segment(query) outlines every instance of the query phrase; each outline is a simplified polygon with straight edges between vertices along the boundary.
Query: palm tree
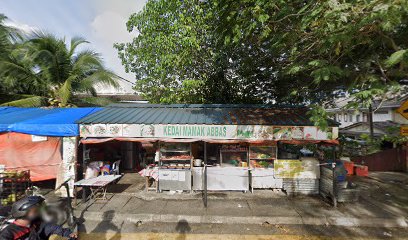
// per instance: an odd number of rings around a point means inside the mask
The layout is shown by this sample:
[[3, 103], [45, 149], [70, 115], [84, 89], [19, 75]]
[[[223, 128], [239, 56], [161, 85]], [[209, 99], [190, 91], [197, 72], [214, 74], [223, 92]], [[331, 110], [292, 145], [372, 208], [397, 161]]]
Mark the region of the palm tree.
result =
[[[29, 106], [32, 105], [37, 105], [42, 102], [42, 99], [39, 97], [27, 94], [15, 94], [20, 92], [19, 91], [20, 86], [16, 86], [9, 81], [11, 78], [5, 73], [5, 69], [3, 63], [11, 63], [16, 60], [12, 55], [13, 50], [19, 46], [23, 41], [23, 36], [20, 31], [12, 27], [6, 25], [5, 23], [7, 19], [6, 15], [0, 14], [0, 102], [6, 102], [21, 104]], [[25, 85], [30, 87], [33, 85], [27, 84]], [[23, 92], [30, 92], [28, 91], [20, 91]]]
[[19, 86], [23, 92], [37, 95], [28, 99], [23, 99], [7, 103], [2, 105], [15, 105], [19, 106], [27, 104], [32, 105], [44, 104], [44, 98], [49, 98], [56, 99], [62, 107], [66, 106], [76, 100], [72, 97], [78, 93], [88, 93], [96, 97], [95, 85], [104, 85], [118, 87], [115, 74], [104, 67], [103, 62], [99, 54], [90, 50], [77, 51], [79, 46], [88, 42], [82, 38], [73, 38], [67, 46], [65, 40], [50, 34], [37, 33], [37, 36], [28, 40], [16, 48], [9, 54], [9, 58], [0, 62], [0, 73], [8, 84], [12, 86]]
[[[6, 25], [5, 26], [5, 22], [7, 19], [6, 15], [0, 14], [0, 62], [8, 61], [11, 53], [18, 41], [19, 40], [21, 39], [19, 34], [17, 30], [13, 28]], [[0, 94], [7, 92], [7, 82], [6, 82], [4, 77], [0, 76]]]
[[5, 25], [5, 22], [7, 19], [6, 15], [0, 14], [0, 58], [4, 58], [8, 56], [6, 55], [12, 50], [14, 42], [15, 43], [19, 38], [20, 40], [20, 36], [17, 30], [11, 27]]

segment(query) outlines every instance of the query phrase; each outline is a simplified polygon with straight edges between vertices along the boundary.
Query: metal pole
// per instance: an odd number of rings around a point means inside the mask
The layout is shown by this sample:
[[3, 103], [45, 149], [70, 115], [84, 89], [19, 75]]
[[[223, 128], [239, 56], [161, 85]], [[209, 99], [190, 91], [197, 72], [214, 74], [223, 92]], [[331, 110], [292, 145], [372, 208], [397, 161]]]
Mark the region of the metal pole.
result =
[[[82, 147], [83, 153], [82, 169], [83, 173], [83, 179], [85, 179], [86, 169], [86, 144], [83, 144], [83, 149]], [[82, 187], [82, 203], [85, 203], [86, 201], [86, 188], [84, 187]]]
[[370, 137], [372, 139], [374, 139], [374, 135], [373, 122], [373, 113], [372, 104], [369, 105], [368, 119], [369, 123]]
[[336, 209], [337, 205], [337, 177], [335, 169], [336, 165], [336, 164], [334, 161], [332, 164], [333, 183], [333, 205]]
[[207, 144], [208, 143], [204, 142], [204, 187], [203, 185], [204, 189], [204, 205], [206, 209], [207, 207], [207, 200], [208, 202], [207, 197]]
[[[74, 163], [75, 161], [74, 170], [74, 177], [73, 182], [75, 183], [78, 179], [78, 153], [79, 155], [78, 151], [80, 143], [80, 139], [81, 138], [77, 137], [75, 139], [75, 148]], [[72, 196], [74, 199], [74, 206], [78, 205], [77, 204], [77, 193], [76, 189], [74, 185], [72, 185], [73, 189], [73, 196]], [[72, 209], [72, 205], [71, 203], [71, 207]], [[83, 169], [82, 172], [84, 172]]]

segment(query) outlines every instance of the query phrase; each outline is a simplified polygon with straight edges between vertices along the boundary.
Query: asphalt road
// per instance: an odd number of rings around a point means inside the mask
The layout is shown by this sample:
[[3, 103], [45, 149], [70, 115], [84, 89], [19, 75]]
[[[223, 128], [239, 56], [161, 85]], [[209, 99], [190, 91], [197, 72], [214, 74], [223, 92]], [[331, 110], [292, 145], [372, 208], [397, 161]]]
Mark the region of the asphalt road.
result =
[[292, 239], [388, 239], [408, 239], [408, 228], [351, 228], [328, 226], [294, 225], [277, 225], [266, 223], [259, 225], [213, 224], [190, 224], [184, 221], [177, 223], [144, 223], [140, 222], [136, 223], [122, 222], [116, 223], [107, 221], [103, 222], [88, 222], [84, 225], [80, 226], [80, 239], [177, 239], [181, 240], [188, 239], [277, 239], [281, 240]]

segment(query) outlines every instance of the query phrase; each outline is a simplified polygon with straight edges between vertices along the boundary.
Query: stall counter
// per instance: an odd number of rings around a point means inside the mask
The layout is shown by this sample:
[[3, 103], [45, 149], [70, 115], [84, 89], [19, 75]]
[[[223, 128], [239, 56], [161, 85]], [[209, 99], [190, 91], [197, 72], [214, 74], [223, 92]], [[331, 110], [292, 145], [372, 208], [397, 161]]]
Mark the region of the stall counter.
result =
[[[248, 168], [238, 167], [207, 167], [207, 190], [212, 191], [249, 191], [249, 172]], [[204, 190], [203, 186], [204, 172], [203, 167], [194, 167], [192, 173], [193, 171], [193, 190]]]
[[165, 190], [169, 190], [174, 191], [183, 190], [190, 191], [191, 189], [191, 170], [189, 169], [159, 169], [159, 191]]
[[254, 188], [282, 188], [283, 184], [283, 180], [282, 179], [278, 179], [274, 177], [274, 169], [272, 168], [253, 168], [255, 169], [251, 169], [251, 187]]

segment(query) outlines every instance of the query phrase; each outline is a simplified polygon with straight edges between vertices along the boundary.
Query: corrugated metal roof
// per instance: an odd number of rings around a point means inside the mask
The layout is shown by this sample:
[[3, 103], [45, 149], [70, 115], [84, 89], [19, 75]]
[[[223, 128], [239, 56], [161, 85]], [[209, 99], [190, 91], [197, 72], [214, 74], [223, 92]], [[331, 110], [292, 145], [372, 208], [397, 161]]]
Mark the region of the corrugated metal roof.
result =
[[[208, 124], [239, 125], [265, 125], [298, 126], [314, 126], [307, 115], [308, 108], [301, 106], [260, 105], [225, 104], [113, 104], [100, 111], [79, 120], [78, 123], [87, 124], [97, 124], [101, 123], [108, 124]], [[336, 126], [335, 122], [331, 121], [331, 125]]]

